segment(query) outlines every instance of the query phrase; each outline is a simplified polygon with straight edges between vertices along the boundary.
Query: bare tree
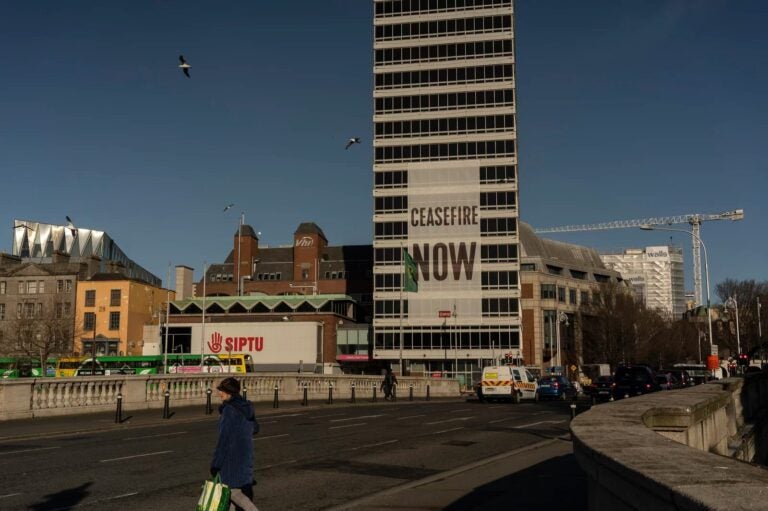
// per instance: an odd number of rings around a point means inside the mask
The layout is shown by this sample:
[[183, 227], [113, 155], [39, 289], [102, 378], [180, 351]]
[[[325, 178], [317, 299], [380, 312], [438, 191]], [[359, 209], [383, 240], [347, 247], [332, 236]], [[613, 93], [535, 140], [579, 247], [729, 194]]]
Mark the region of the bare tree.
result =
[[21, 307], [16, 312], [16, 317], [9, 322], [8, 328], [0, 343], [0, 353], [31, 359], [38, 359], [44, 375], [48, 358], [54, 355], [58, 356], [71, 354], [75, 336], [78, 335], [73, 308], [71, 304], [53, 296], [41, 302], [33, 303], [20, 303]]
[[[765, 331], [768, 314], [768, 281], [758, 282], [754, 280], [745, 280], [739, 281], [732, 279], [727, 279], [716, 286], [716, 294], [724, 304], [732, 297], [736, 300], [738, 307], [739, 336], [741, 341], [741, 349], [746, 352], [758, 347], [761, 343], [759, 321]], [[735, 351], [736, 346], [735, 337], [735, 325], [722, 328], [718, 341], [724, 342]], [[735, 323], [736, 307], [729, 307], [723, 319], [729, 322]], [[757, 304], [758, 298], [762, 305], [760, 319], [757, 314]], [[764, 332], [763, 338], [767, 337]]]

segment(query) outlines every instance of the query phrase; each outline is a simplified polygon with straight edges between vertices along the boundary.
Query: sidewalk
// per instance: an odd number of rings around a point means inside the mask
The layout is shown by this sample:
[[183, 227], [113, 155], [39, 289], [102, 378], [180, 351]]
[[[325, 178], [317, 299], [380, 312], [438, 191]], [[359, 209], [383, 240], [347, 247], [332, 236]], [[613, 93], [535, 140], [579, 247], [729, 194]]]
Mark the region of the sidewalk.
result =
[[498, 509], [532, 510], [551, 509], [567, 509], [571, 511], [587, 511], [587, 481], [572, 452], [571, 442], [558, 438], [545, 441], [420, 480], [411, 482], [332, 508], [332, 511], [352, 510], [373, 511], [431, 511], [439, 509], [451, 511], [462, 511]]

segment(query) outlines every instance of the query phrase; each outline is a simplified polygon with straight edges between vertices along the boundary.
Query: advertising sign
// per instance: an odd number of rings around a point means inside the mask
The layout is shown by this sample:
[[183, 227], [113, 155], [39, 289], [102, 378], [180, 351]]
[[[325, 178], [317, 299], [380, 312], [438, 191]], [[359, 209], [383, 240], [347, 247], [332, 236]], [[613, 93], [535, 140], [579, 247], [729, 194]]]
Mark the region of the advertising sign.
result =
[[650, 260], [669, 260], [669, 254], [667, 246], [653, 246], [651, 247], [646, 247], [646, 258]]
[[479, 167], [447, 168], [440, 170], [422, 168], [415, 166], [409, 168], [408, 223], [408, 249], [418, 269], [419, 293], [409, 293], [409, 320], [433, 320], [439, 311], [456, 310], [458, 317], [481, 319], [480, 231], [479, 176]]

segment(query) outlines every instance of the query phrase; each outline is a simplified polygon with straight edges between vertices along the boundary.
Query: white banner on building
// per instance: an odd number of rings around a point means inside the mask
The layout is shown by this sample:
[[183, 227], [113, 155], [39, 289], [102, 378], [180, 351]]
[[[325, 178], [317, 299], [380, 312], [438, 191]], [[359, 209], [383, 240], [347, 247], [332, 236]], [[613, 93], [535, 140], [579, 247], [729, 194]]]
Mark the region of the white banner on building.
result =
[[[287, 364], [296, 363], [300, 360], [306, 363], [314, 363], [317, 358], [320, 330], [319, 324], [314, 322], [246, 322], [242, 323], [207, 323], [205, 327], [205, 341], [204, 354], [250, 353], [254, 364]], [[175, 324], [172, 326], [192, 326], [192, 353], [201, 353], [201, 325], [197, 323], [188, 325]]]
[[667, 246], [651, 246], [646, 248], [646, 258], [650, 260], [659, 260], [668, 261], [670, 258], [669, 254], [669, 250]]
[[407, 248], [417, 266], [419, 292], [408, 294], [409, 309], [408, 316], [410, 320], [444, 321], [438, 319], [439, 311], [450, 310], [463, 320], [472, 319], [481, 320], [481, 280], [480, 265], [481, 253], [479, 187], [479, 167], [465, 167], [437, 169], [414, 167], [409, 168], [408, 223], [408, 239]]

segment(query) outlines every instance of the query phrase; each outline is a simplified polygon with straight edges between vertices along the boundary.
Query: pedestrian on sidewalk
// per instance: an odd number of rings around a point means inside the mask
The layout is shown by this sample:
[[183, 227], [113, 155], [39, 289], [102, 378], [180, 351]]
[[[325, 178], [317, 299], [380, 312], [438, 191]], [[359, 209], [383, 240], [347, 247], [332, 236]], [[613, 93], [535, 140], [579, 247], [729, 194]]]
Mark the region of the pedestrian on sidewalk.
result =
[[387, 368], [385, 376], [380, 389], [384, 392], [385, 398], [388, 401], [394, 398], [395, 387], [397, 384], [397, 380], [391, 369]]
[[234, 378], [228, 377], [221, 381], [217, 387], [222, 403], [219, 408], [218, 439], [210, 470], [212, 477], [219, 473], [222, 483], [230, 487], [231, 495], [231, 503], [230, 510], [241, 511], [259, 511], [253, 502], [253, 436], [259, 432], [259, 426], [252, 404], [240, 395], [240, 382]]

